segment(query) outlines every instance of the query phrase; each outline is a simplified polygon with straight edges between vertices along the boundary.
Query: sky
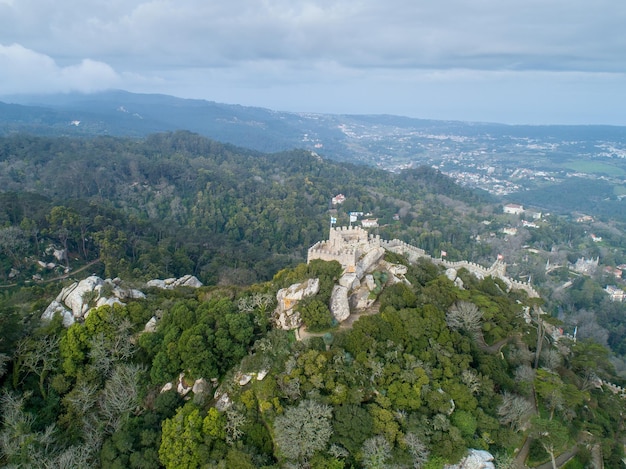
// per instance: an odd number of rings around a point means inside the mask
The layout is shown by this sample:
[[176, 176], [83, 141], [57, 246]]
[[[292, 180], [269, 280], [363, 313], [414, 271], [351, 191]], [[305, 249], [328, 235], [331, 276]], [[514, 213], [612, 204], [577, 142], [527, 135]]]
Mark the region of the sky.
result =
[[115, 88], [142, 93], [156, 93], [285, 111], [345, 114], [393, 114], [420, 118], [525, 124], [601, 124], [626, 125], [626, 8], [625, 0], [320, 0], [55, 0], [0, 0], [0, 95], [69, 92], [92, 92]]

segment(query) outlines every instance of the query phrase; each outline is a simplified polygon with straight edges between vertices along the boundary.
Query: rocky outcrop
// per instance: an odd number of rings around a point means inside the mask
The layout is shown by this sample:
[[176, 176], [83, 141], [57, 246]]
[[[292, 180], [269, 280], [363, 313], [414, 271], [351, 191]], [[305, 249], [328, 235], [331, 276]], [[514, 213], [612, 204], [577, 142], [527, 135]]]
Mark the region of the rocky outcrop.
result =
[[357, 276], [355, 272], [344, 272], [338, 281], [339, 285], [345, 286], [348, 290], [357, 289], [360, 285], [360, 280]]
[[[125, 286], [120, 278], [102, 280], [99, 276], [92, 275], [63, 289], [52, 303], [46, 309], [42, 315], [42, 319], [51, 320], [57, 313], [63, 315], [63, 324], [68, 328], [76, 319], [84, 319], [91, 307], [100, 307], [106, 305], [112, 306], [116, 304], [123, 305], [126, 300], [146, 298], [142, 291]], [[194, 275], [186, 275], [178, 279], [154, 280], [149, 281], [147, 285], [167, 289], [173, 289], [179, 287], [197, 288], [203, 285]], [[152, 331], [156, 324], [156, 317], [150, 327]]]
[[53, 256], [58, 260], [56, 261], [61, 262], [65, 260], [67, 256], [67, 254], [65, 250], [63, 249], [53, 249], [52, 254], [53, 252]]
[[350, 310], [348, 298], [348, 288], [341, 285], [335, 285], [332, 291], [330, 303], [330, 310], [334, 318], [338, 322], [342, 322], [346, 320], [350, 315]]
[[67, 309], [64, 305], [60, 303], [55, 300], [48, 306], [40, 318], [45, 321], [49, 321], [53, 319], [56, 314], [60, 314], [62, 316], [62, 320], [64, 327], [70, 327], [75, 321], [74, 317], [71, 311]]
[[381, 247], [376, 247], [367, 252], [358, 262], [356, 268], [356, 274], [357, 278], [361, 278], [375, 266], [383, 257], [385, 253], [385, 249]]
[[456, 269], [452, 268], [448, 268], [445, 272], [446, 277], [453, 282], [454, 282], [455, 286], [460, 289], [464, 289], [464, 284], [462, 280], [458, 275], [458, 271]]
[[447, 270], [446, 268], [445, 274], [448, 279], [454, 282], [454, 281], [457, 277], [457, 270], [453, 268], [448, 268]]
[[200, 393], [208, 394], [212, 389], [212, 385], [205, 380], [206, 379], [200, 378], [195, 381], [191, 391], [195, 394], [202, 394]]
[[152, 316], [151, 318], [146, 324], [144, 328], [144, 332], [146, 332], [151, 333], [156, 331], [157, 322], [157, 318], [156, 316]]
[[[111, 297], [107, 298], [106, 297], [102, 297], [98, 299], [96, 303], [96, 307], [100, 307], [106, 305], [111, 307], [116, 304], [123, 305], [123, 303], [119, 298], [115, 297]], [[85, 317], [86, 315], [88, 313], [85, 313]]]
[[182, 277], [177, 279], [173, 278], [163, 279], [165, 280], [157, 279], [151, 280], [146, 283], [146, 287], [154, 287], [162, 289], [174, 289], [178, 287], [183, 287], [198, 288], [204, 285], [194, 276], [192, 275], [186, 275]]
[[443, 467], [446, 469], [495, 469], [494, 458], [489, 452], [482, 450], [470, 449], [468, 455], [455, 465], [447, 465]]
[[141, 291], [124, 286], [119, 278], [104, 280], [97, 276], [93, 275], [62, 289], [58, 296], [48, 307], [41, 316], [43, 320], [51, 320], [57, 313], [63, 315], [63, 323], [67, 328], [76, 320], [85, 319], [91, 307], [100, 307], [106, 305], [124, 304], [122, 300], [145, 298], [145, 294]]
[[218, 411], [223, 412], [229, 409], [233, 405], [232, 401], [227, 393], [220, 393], [218, 389], [214, 395], [215, 403], [215, 407]]
[[105, 283], [102, 279], [96, 276], [90, 276], [63, 289], [56, 299], [57, 302], [65, 304], [72, 312], [75, 318], [82, 318], [89, 308], [88, 296]]
[[309, 279], [305, 282], [294, 284], [287, 288], [279, 290], [277, 294], [277, 306], [274, 312], [274, 321], [277, 326], [284, 330], [288, 330], [297, 329], [301, 324], [301, 319], [299, 313], [295, 311], [295, 307], [301, 299], [317, 294], [319, 290], [319, 279]]

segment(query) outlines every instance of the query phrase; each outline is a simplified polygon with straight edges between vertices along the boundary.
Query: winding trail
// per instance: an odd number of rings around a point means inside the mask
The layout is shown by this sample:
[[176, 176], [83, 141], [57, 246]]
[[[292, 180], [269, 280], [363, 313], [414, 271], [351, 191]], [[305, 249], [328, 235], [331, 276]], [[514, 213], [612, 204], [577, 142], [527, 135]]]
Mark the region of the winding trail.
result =
[[[73, 270], [65, 274], [49, 279], [34, 282], [39, 284], [43, 284], [65, 279], [70, 277], [77, 273], [81, 272], [98, 263], [102, 261], [100, 259], [96, 259], [75, 270]], [[12, 284], [0, 285], [0, 288], [10, 288], [15, 287], [21, 285], [17, 283]]]
[[95, 259], [97, 260], [92, 261], [77, 269], [69, 272], [60, 276], [49, 279], [44, 280], [39, 283], [49, 283], [55, 281], [62, 280], [70, 277], [77, 273], [81, 272], [98, 263], [102, 261], [99, 259]]

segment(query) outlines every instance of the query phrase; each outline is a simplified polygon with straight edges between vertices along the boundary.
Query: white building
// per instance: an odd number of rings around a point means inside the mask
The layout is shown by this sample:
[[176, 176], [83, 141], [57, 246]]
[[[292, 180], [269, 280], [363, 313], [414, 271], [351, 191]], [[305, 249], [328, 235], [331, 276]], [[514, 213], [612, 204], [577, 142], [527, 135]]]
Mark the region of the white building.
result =
[[376, 219], [365, 219], [361, 221], [361, 224], [363, 228], [369, 228], [378, 227], [378, 220]]
[[611, 300], [614, 301], [622, 302], [625, 298], [626, 292], [620, 288], [616, 286], [608, 285], [604, 290], [608, 293]]
[[518, 215], [524, 213], [524, 209], [522, 205], [516, 204], [507, 204], [503, 206], [503, 213]]

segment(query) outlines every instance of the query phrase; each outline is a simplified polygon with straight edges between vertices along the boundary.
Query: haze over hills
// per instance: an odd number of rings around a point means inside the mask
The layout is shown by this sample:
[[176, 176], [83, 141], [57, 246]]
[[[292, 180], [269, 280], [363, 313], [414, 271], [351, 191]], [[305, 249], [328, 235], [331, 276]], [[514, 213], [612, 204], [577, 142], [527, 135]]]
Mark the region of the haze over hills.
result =
[[539, 126], [429, 120], [387, 115], [342, 115], [280, 112], [267, 109], [150, 94], [136, 94], [119, 90], [91, 94], [67, 94], [6, 97], [0, 105], [0, 134], [19, 132], [51, 136], [83, 136], [106, 135], [141, 137], [161, 131], [187, 130], [221, 141], [264, 152], [275, 152], [299, 148], [311, 150], [326, 158], [370, 165], [392, 171], [423, 165], [433, 166], [462, 185], [483, 189], [507, 201], [517, 202], [560, 213], [593, 213], [620, 218], [626, 213], [621, 202], [626, 192], [626, 126], [569, 126], [561, 125]]

